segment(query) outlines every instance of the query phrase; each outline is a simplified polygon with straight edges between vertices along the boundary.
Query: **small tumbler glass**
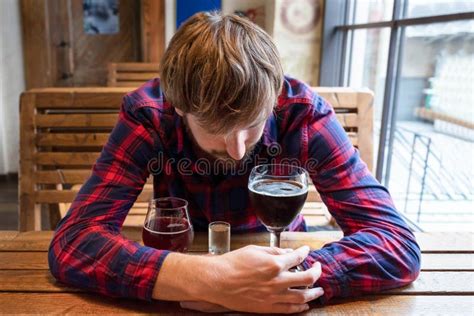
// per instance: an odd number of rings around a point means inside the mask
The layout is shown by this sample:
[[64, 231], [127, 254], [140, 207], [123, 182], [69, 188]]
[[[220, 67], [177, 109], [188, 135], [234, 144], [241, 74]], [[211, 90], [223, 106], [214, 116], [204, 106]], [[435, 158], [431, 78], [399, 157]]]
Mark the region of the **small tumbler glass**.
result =
[[226, 253], [230, 251], [230, 239], [231, 227], [229, 223], [221, 221], [217, 221], [209, 224], [209, 253], [213, 255], [220, 255]]

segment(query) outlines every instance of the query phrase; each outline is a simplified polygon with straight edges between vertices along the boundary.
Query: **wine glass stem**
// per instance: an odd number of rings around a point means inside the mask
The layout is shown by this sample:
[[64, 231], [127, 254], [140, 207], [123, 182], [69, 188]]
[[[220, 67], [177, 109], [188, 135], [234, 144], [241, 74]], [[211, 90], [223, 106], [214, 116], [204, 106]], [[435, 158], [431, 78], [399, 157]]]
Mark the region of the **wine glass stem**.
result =
[[280, 247], [280, 236], [281, 232], [279, 231], [271, 231], [270, 242], [270, 246], [273, 247]]

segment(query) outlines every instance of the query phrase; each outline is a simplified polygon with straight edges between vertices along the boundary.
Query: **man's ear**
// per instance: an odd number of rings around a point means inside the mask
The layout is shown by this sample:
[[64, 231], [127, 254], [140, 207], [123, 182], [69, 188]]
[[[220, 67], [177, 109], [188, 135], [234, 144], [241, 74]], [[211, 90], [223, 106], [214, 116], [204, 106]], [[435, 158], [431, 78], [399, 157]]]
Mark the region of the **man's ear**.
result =
[[178, 115], [183, 117], [184, 116], [184, 112], [177, 108], [175, 108], [175, 110]]

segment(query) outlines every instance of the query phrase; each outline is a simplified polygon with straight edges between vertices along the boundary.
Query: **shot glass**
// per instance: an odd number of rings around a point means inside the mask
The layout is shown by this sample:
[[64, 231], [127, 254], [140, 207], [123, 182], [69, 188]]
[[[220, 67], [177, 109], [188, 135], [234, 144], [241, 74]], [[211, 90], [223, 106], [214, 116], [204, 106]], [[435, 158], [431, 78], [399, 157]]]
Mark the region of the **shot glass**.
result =
[[209, 223], [209, 253], [213, 255], [220, 255], [226, 253], [230, 251], [230, 237], [231, 227], [229, 223], [221, 221], [218, 221]]

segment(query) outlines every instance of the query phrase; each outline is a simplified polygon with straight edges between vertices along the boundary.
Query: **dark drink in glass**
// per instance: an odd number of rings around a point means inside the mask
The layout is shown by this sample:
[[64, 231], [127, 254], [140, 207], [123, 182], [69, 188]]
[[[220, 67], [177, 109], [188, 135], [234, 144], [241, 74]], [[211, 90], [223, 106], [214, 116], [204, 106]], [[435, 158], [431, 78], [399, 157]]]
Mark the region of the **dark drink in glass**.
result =
[[171, 197], [154, 199], [150, 202], [142, 233], [142, 238], [145, 245], [153, 248], [178, 252], [186, 252], [192, 244], [194, 236], [193, 228], [188, 216], [187, 205], [187, 201], [182, 199]]
[[263, 164], [253, 168], [250, 175], [248, 185], [250, 200], [257, 216], [271, 233], [271, 246], [276, 247], [280, 247], [280, 234], [294, 220], [301, 210], [307, 197], [309, 176], [305, 169], [295, 166], [287, 164]]
[[307, 197], [308, 191], [303, 185], [297, 182], [289, 180], [285, 181], [275, 180], [261, 180], [253, 183], [249, 189], [251, 202], [259, 219], [268, 227], [276, 229], [289, 226], [301, 210]]
[[179, 252], [187, 252], [193, 241], [193, 231], [187, 219], [183, 218], [163, 217], [152, 219], [145, 223], [142, 234], [142, 238], [145, 245], [158, 249], [164, 249]]

